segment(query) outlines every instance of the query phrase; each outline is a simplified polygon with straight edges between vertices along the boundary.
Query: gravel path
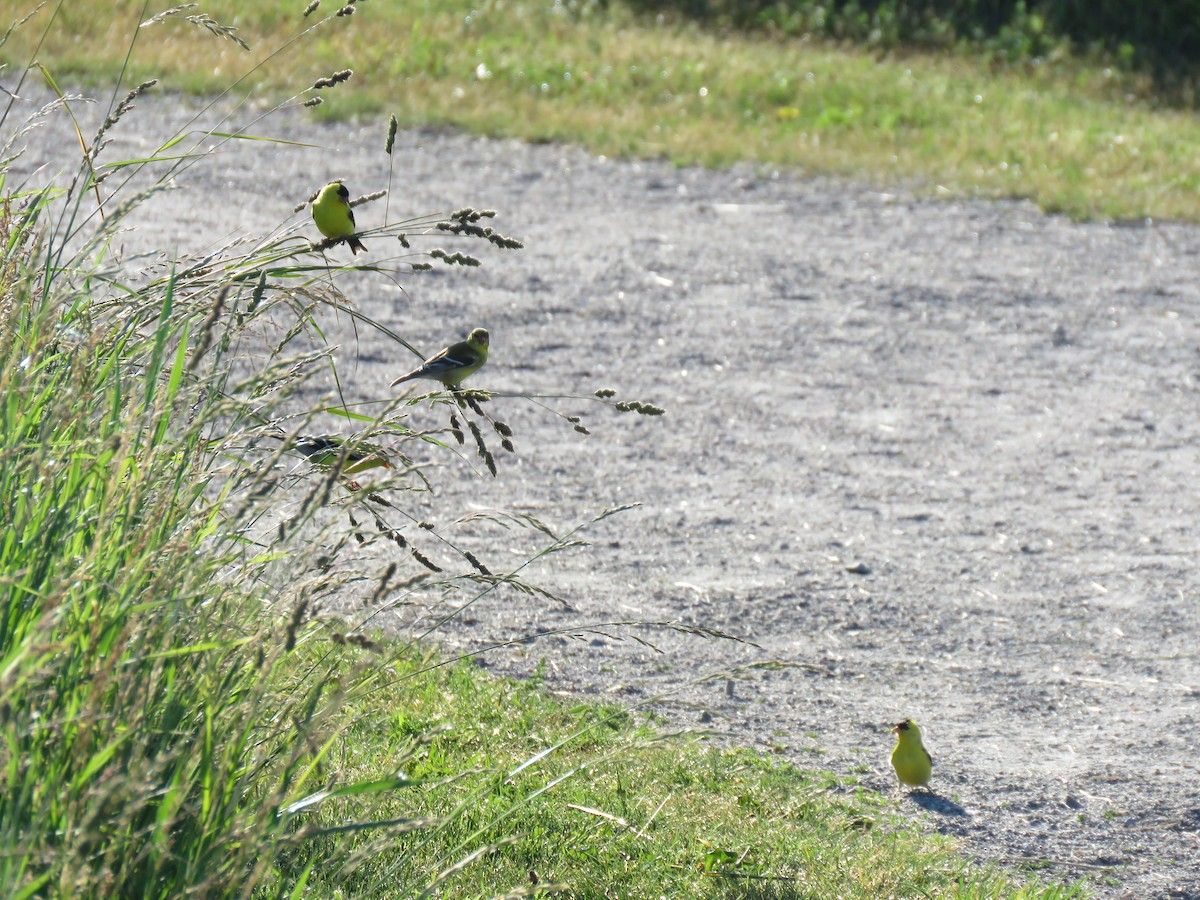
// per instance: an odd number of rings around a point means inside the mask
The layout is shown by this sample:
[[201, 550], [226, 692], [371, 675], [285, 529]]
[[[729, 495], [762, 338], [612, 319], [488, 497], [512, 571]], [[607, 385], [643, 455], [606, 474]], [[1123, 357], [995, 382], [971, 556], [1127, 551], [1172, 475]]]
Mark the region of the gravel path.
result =
[[[528, 673], [541, 664], [551, 688], [631, 703], [668, 691], [657, 708], [680, 724], [704, 724], [804, 765], [831, 769], [891, 791], [888, 724], [910, 714], [922, 723], [935, 759], [935, 798], [897, 801], [928, 826], [962, 838], [964, 852], [1008, 865], [1029, 860], [1054, 878], [1090, 877], [1099, 897], [1200, 897], [1200, 579], [1196, 571], [1200, 460], [1197, 408], [1200, 231], [1188, 226], [1075, 224], [1020, 203], [938, 202], [841, 183], [740, 170], [718, 173], [598, 159], [576, 150], [423, 132], [398, 136], [393, 216], [470, 205], [500, 210], [499, 229], [527, 241], [522, 253], [483, 252], [484, 268], [405, 277], [406, 294], [379, 276], [343, 282], [362, 308], [430, 351], [478, 324], [492, 329], [492, 361], [475, 383], [493, 390], [569, 395], [607, 386], [669, 408], [665, 419], [613, 415], [591, 404], [551, 400], [558, 410], [583, 413], [594, 434], [585, 438], [524, 399], [496, 399], [493, 412], [515, 428], [518, 456], [501, 455], [498, 479], [441, 471], [440, 511], [474, 505], [524, 510], [565, 528], [614, 503], [644, 504], [591, 528], [592, 549], [552, 557], [529, 577], [563, 595], [572, 609], [513, 592], [494, 595], [440, 637], [466, 649], [538, 631], [623, 619], [685, 621], [747, 637], [759, 647], [642, 629], [661, 654], [631, 640], [549, 638], [489, 654], [484, 663], [498, 672]], [[196, 252], [230, 230], [230, 209], [248, 232], [267, 231], [328, 176], [349, 175], [355, 194], [387, 186], [381, 128], [316, 127], [298, 115], [251, 129], [322, 144], [336, 152], [246, 144], [224, 150], [144, 211], [141, 231], [124, 239]], [[377, 397], [413, 359], [344, 323], [330, 324], [351, 397]], [[110, 159], [144, 150], [183, 121], [179, 102], [142, 102], [136, 132], [119, 125]], [[470, 525], [458, 531], [495, 571], [520, 561], [530, 545], [522, 535]], [[775, 659], [806, 665], [697, 684], [707, 672]], [[52, 125], [18, 167], [69, 152], [70, 142]], [[379, 224], [383, 205], [361, 208], [360, 225]]]

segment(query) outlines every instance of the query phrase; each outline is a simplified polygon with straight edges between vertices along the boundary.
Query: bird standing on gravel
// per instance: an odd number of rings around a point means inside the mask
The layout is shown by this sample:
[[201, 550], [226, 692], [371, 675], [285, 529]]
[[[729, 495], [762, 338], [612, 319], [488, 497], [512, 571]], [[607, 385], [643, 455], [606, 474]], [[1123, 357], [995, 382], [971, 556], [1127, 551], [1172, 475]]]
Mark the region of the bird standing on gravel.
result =
[[395, 380], [390, 385], [394, 387], [408, 380], [425, 378], [439, 381], [447, 387], [454, 388], [480, 368], [488, 360], [489, 334], [486, 329], [477, 328], [472, 330], [466, 340], [453, 344], [428, 359], [419, 367]]
[[349, 191], [343, 183], [333, 181], [322, 188], [312, 207], [312, 216], [319, 231], [328, 239], [336, 241], [345, 240], [356, 255], [360, 250], [366, 252], [365, 246], [355, 235], [355, 218], [349, 203]]
[[918, 787], [926, 785], [930, 781], [932, 770], [932, 758], [924, 746], [920, 729], [913, 719], [907, 719], [895, 726], [891, 732], [897, 735], [897, 740], [891, 756], [891, 761], [899, 781], [903, 785], [910, 787]]

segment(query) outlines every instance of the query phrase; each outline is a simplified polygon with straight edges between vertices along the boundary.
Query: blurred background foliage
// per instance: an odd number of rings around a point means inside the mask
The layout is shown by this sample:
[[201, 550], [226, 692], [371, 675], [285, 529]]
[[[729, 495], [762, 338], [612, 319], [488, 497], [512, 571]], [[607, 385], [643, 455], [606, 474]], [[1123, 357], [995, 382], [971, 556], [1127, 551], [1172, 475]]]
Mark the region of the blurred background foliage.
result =
[[1141, 4], [1115, 0], [815, 0], [627, 0], [632, 7], [647, 12], [674, 12], [713, 25], [774, 31], [788, 36], [809, 35], [815, 38], [851, 41], [889, 50], [910, 46], [925, 49], [948, 48], [966, 42], [975, 50], [1009, 62], [1056, 53], [1071, 52], [1109, 55], [1125, 69], [1150, 73], [1165, 86], [1178, 87], [1193, 80], [1200, 60], [1200, 4], [1192, 0], [1162, 0]]

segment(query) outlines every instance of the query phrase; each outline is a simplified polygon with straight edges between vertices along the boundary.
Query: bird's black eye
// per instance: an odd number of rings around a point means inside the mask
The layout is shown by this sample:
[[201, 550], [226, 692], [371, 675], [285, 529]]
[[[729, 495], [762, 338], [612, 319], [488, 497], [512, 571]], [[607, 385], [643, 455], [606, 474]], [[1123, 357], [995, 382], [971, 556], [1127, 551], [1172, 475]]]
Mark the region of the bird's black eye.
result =
[[910, 726], [910, 721], [906, 720], [895, 726], [898, 730], [908, 730]]

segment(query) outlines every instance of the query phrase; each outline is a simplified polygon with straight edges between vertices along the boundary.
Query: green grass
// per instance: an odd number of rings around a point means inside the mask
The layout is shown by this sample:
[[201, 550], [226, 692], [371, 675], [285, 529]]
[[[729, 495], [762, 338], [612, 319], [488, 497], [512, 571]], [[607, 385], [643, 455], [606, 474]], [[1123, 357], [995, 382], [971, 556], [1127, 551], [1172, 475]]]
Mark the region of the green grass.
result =
[[[566, 704], [531, 685], [486, 678], [472, 665], [460, 664], [422, 672], [423, 662], [412, 656], [393, 661], [392, 683], [346, 708], [356, 721], [335, 753], [351, 774], [395, 769], [425, 783], [408, 791], [394, 812], [452, 817], [436, 843], [417, 848], [411, 855], [365, 853], [350, 882], [344, 873], [313, 873], [319, 894], [343, 884], [348, 895], [403, 896], [394, 883], [422, 879], [466, 848], [482, 844], [496, 848], [484, 860], [446, 882], [449, 897], [487, 897], [531, 882], [568, 884], [565, 896], [643, 898], [667, 896], [861, 898], [888, 896], [1047, 897], [1081, 896], [1073, 889], [1035, 886], [995, 872], [967, 867], [949, 840], [932, 839], [898, 817], [894, 804], [829, 773], [809, 772], [741, 750], [713, 747], [695, 738], [666, 737], [619, 709]], [[380, 810], [350, 807], [325, 811], [320, 820], [328, 824]]]
[[[341, 273], [283, 223], [251, 250], [236, 242], [165, 268], [126, 271], [108, 252], [108, 240], [136, 200], [98, 175], [147, 167], [88, 151], [69, 185], [53, 189], [0, 174], [0, 775], [0, 883], [15, 897], [537, 896], [877, 897], [881, 896], [1066, 897], [1078, 892], [968, 867], [952, 846], [893, 816], [890, 804], [845, 780], [662, 735], [626, 709], [567, 704], [528, 684], [491, 679], [466, 661], [438, 665], [432, 651], [371, 634], [374, 617], [429, 593], [462, 609], [504, 591], [538, 593], [522, 576], [527, 563], [574, 546], [583, 527], [559, 535], [528, 515], [475, 514], [476, 540], [424, 525], [411, 497], [471, 468], [426, 464], [476, 455], [493, 476], [505, 478], [504, 425], [490, 415], [487, 396], [386, 399], [356, 410], [304, 408], [296, 388], [336, 367], [322, 337], [326, 320], [350, 309], [336, 285]], [[296, 438], [323, 414], [337, 416], [347, 455], [367, 440], [391, 467], [354, 467], [324, 457], [316, 466], [297, 450]], [[413, 263], [443, 265], [426, 246], [458, 229], [504, 245], [467, 210], [387, 226], [410, 235]], [[494, 574], [486, 535], [490, 526], [531, 536], [527, 562]], [[208, 158], [177, 142], [156, 171], [163, 181]], [[355, 589], [363, 596], [348, 621], [321, 613], [321, 604]], [[657, 416], [655, 406], [592, 396], [602, 410]], [[78, 27], [59, 10], [46, 47]], [[404, 338], [361, 316], [356, 322], [406, 346]], [[115, 127], [137, 129], [137, 111], [126, 109]]]
[[[448, 124], [495, 135], [574, 142], [613, 156], [666, 157], [678, 163], [722, 166], [748, 161], [963, 196], [1029, 197], [1046, 209], [1081, 217], [1200, 219], [1200, 123], [1192, 112], [1159, 107], [1148, 82], [1085, 62], [1057, 58], [998, 66], [960, 55], [877, 55], [855, 49], [767, 36], [708, 32], [691, 23], [636, 18], [617, 3], [556, 5], [534, 1], [428, 3], [401, 0], [357, 5], [355, 16], [331, 19], [250, 76], [245, 86], [291, 96], [332, 70], [352, 67], [355, 79], [328, 94], [327, 115], [394, 113], [404, 125]], [[302, 20], [298, 3], [273, 0], [252, 7], [221, 0], [205, 10], [252, 39], [252, 53], [176, 17], [142, 29], [130, 63], [130, 78], [162, 77], [165, 89], [216, 92], [329, 9]], [[120, 68], [137, 10], [89, 5], [85, 13], [64, 8], [37, 56], [61, 77], [110, 79]], [[21, 30], [25, 47], [49, 17], [52, 4]], [[14, 17], [27, 7], [16, 0], [2, 0], [0, 16]], [[2, 52], [11, 66], [25, 64], [12, 40]], [[97, 39], [80, 43], [71, 36], [84, 27], [83, 16]]]

